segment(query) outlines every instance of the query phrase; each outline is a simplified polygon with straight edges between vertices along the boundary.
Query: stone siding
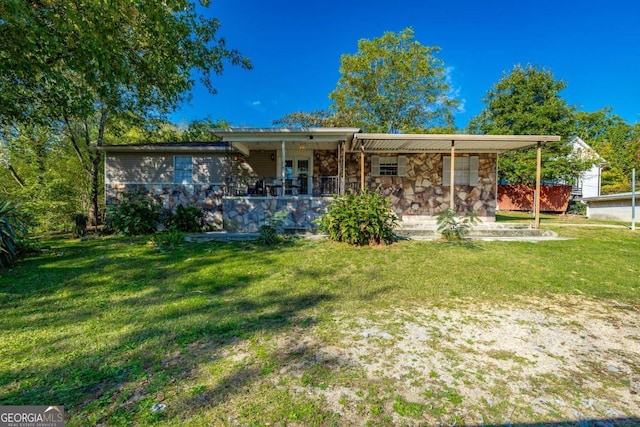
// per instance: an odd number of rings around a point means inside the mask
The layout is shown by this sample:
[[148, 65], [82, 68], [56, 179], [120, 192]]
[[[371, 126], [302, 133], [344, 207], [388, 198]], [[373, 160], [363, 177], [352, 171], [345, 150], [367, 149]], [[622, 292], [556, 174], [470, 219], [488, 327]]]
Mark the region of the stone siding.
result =
[[219, 185], [193, 184], [109, 184], [105, 185], [106, 203], [107, 207], [120, 203], [124, 193], [141, 193], [146, 194], [154, 199], [162, 206], [163, 210], [174, 212], [178, 205], [193, 205], [199, 207], [204, 211], [206, 224], [215, 229], [222, 229], [223, 223], [222, 210], [223, 202], [222, 204], [223, 193], [222, 189]]
[[[392, 206], [396, 214], [401, 218], [406, 215], [435, 216], [450, 206], [450, 186], [442, 186], [443, 154], [437, 153], [421, 153], [419, 154], [406, 154], [406, 176], [402, 177], [392, 176], [371, 176], [371, 155], [367, 154], [365, 158], [365, 180], [367, 188], [390, 198]], [[478, 184], [474, 186], [455, 185], [456, 209], [460, 215], [473, 211], [477, 213], [480, 218], [487, 219], [495, 218], [496, 206], [496, 172], [497, 156], [493, 154], [479, 154]], [[360, 153], [348, 153], [346, 160], [346, 182], [347, 188], [359, 188], [360, 178]], [[467, 154], [459, 154], [461, 158]]]
[[314, 150], [314, 154], [315, 158], [313, 166], [313, 176], [338, 176], [338, 161], [337, 154], [336, 150]]
[[[222, 186], [207, 184], [106, 184], [105, 189], [107, 206], [119, 203], [124, 192], [142, 192], [149, 195], [159, 202], [166, 211], [174, 211], [179, 204], [199, 206], [205, 213], [206, 222], [213, 228], [242, 232], [256, 232], [269, 216], [278, 211], [286, 211], [285, 228], [300, 230], [314, 230], [318, 227], [312, 222], [321, 215], [333, 199], [329, 197], [223, 197]], [[422, 153], [418, 154], [406, 154], [406, 176], [371, 176], [371, 154], [365, 155], [366, 187], [390, 198], [392, 207], [400, 219], [406, 216], [436, 216], [449, 206], [450, 186], [442, 186], [443, 153]], [[478, 184], [474, 186], [456, 186], [456, 210], [462, 215], [473, 210], [484, 220], [495, 219], [496, 205], [496, 172], [497, 154], [479, 154]], [[338, 171], [338, 160], [336, 150], [316, 150], [313, 174], [317, 176], [336, 176]], [[346, 188], [360, 189], [360, 153], [346, 153]], [[314, 179], [314, 187], [320, 181]], [[314, 195], [320, 189], [314, 188]]]
[[336, 150], [314, 150], [313, 175], [314, 179], [312, 180], [313, 184], [312, 193], [315, 196], [319, 196], [331, 194], [335, 194], [339, 191], [338, 170], [338, 159]]
[[283, 228], [293, 231], [304, 230], [314, 230], [318, 227], [313, 222], [324, 213], [326, 207], [332, 202], [333, 198], [329, 197], [223, 197], [223, 212], [224, 230], [238, 232], [257, 232], [270, 216], [279, 211], [287, 212]]

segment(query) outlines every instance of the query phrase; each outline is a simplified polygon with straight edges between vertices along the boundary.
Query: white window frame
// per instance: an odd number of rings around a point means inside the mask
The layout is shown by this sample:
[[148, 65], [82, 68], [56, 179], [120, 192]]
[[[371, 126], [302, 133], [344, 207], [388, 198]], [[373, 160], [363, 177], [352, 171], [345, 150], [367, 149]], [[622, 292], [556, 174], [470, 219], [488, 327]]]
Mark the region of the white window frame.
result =
[[406, 176], [406, 156], [401, 155], [399, 156], [371, 156], [371, 170], [372, 176], [399, 176], [401, 177]]
[[[455, 185], [466, 186], [477, 186], [479, 181], [479, 156], [456, 156], [455, 161]], [[451, 156], [443, 156], [443, 186], [451, 186], [451, 175], [450, 170], [451, 160]]]
[[175, 155], [174, 158], [174, 180], [173, 180], [175, 184], [193, 184], [193, 156], [189, 155]]

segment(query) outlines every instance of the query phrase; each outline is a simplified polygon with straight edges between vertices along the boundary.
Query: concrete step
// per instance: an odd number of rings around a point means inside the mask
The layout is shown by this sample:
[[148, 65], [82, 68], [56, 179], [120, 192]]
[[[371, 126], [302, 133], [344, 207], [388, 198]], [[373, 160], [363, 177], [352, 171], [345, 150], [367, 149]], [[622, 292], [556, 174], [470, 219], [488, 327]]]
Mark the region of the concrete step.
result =
[[430, 237], [436, 239], [440, 237], [440, 235], [436, 229], [420, 229], [416, 228], [410, 229], [398, 228], [400, 229], [396, 229], [396, 234], [399, 236], [408, 238], [415, 237], [424, 237], [422, 238]]

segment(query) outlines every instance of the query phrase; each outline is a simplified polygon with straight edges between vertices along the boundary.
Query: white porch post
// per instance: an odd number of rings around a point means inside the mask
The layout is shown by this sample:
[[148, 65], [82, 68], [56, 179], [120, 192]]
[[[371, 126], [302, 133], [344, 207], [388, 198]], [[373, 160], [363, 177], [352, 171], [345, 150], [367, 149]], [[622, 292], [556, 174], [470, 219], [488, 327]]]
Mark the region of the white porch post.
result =
[[541, 186], [541, 142], [538, 142], [537, 145], [536, 170], [536, 188], [534, 198], [535, 196], [535, 227], [537, 230], [540, 226]]
[[455, 141], [451, 141], [450, 165], [450, 208], [455, 211]]
[[342, 150], [341, 148], [342, 156], [342, 169], [341, 188], [341, 194], [345, 194], [346, 192], [346, 143], [344, 140], [342, 143]]
[[285, 142], [283, 139], [281, 142], [281, 170], [282, 188], [283, 192], [282, 193], [284, 196], [284, 189], [286, 177], [286, 159], [285, 146]]
[[365, 156], [364, 145], [365, 144], [361, 143], [360, 164], [360, 188], [361, 192], [364, 191], [365, 187]]
[[343, 142], [339, 141], [336, 153], [337, 155], [337, 188], [337, 192], [338, 194], [342, 194], [342, 162], [341, 155], [342, 147], [342, 143]]

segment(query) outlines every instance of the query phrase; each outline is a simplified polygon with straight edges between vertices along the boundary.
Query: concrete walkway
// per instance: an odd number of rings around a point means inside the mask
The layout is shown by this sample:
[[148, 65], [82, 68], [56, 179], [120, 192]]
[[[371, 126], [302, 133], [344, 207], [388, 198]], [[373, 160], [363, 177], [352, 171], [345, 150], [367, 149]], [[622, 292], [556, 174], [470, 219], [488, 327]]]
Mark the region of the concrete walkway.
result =
[[626, 229], [630, 229], [630, 224], [629, 226], [617, 224], [585, 223], [566, 223], [552, 222], [554, 223], [543, 222], [542, 225], [546, 227], [546, 226], [551, 227], [582, 227], [607, 228]]
[[[497, 222], [493, 223], [479, 224], [468, 237], [472, 240], [483, 241], [522, 241], [535, 242], [557, 240], [571, 240], [568, 238], [560, 237], [554, 232], [545, 228], [549, 227], [585, 227], [624, 229], [629, 229], [630, 226], [617, 224], [561, 222], [542, 222], [543, 228], [539, 230], [533, 229], [533, 223], [523, 222]], [[220, 241], [224, 242], [237, 241], [253, 241], [259, 238], [259, 233], [241, 233], [221, 231], [216, 231], [187, 236], [185, 240], [189, 242], [199, 242]], [[436, 232], [437, 224], [434, 222], [425, 226], [413, 228], [412, 227], [400, 228], [397, 231], [401, 239], [424, 241], [437, 240], [441, 236]], [[307, 233], [301, 236], [311, 239], [322, 239], [327, 235]]]
[[209, 232], [197, 234], [186, 236], [185, 240], [188, 242], [193, 242], [200, 243], [214, 241], [230, 242], [231, 241], [250, 241], [257, 240], [259, 236], [259, 233], [241, 233], [221, 231], [215, 231], [213, 232]]
[[[188, 242], [202, 243], [214, 241], [226, 242], [239, 241], [256, 241], [259, 237], [259, 233], [243, 233], [216, 231], [187, 236], [185, 239]], [[537, 236], [528, 236], [524, 235], [516, 236], [509, 236], [501, 235], [497, 236], [483, 235], [477, 235], [469, 236], [469, 240], [480, 241], [516, 241], [535, 242], [559, 240], [570, 240], [570, 238], [559, 237], [557, 234], [551, 232], [545, 235]], [[426, 235], [399, 236], [401, 240], [430, 241], [438, 240], [440, 236], [434, 233]], [[324, 234], [303, 234], [302, 237], [309, 239], [323, 239], [328, 237]]]

